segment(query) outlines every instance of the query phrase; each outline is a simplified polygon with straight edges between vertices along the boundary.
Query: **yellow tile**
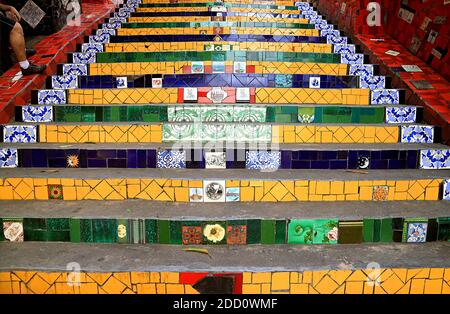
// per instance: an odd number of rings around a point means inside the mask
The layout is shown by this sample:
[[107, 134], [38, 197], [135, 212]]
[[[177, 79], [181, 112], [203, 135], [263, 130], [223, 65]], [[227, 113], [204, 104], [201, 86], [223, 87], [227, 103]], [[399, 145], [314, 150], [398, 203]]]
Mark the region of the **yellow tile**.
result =
[[359, 186], [357, 181], [346, 181], [345, 184], [345, 188], [344, 193], [347, 194], [357, 194], [358, 192]]
[[179, 283], [179, 273], [175, 272], [161, 272], [161, 283]]
[[166, 287], [166, 293], [169, 294], [183, 294], [185, 293], [184, 289], [184, 285], [180, 284], [167, 284]]
[[326, 181], [318, 181], [316, 184], [316, 193], [321, 195], [330, 194], [330, 182]]
[[363, 291], [365, 282], [363, 281], [359, 282], [346, 282], [345, 285], [345, 293], [348, 294], [363, 294]]
[[290, 293], [293, 294], [308, 294], [309, 286], [308, 284], [291, 284]]
[[327, 275], [323, 277], [323, 278], [319, 283], [314, 286], [314, 289], [320, 293], [321, 294], [330, 294], [334, 292], [339, 286]]
[[150, 282], [153, 283], [157, 283], [161, 282], [160, 277], [161, 277], [159, 272], [150, 272]]
[[253, 273], [252, 279], [252, 283], [256, 284], [263, 283], [270, 283], [271, 281], [271, 273], [269, 272], [259, 273], [261, 272], [255, 272], [257, 273]]
[[156, 284], [152, 283], [147, 283], [145, 284], [138, 284], [136, 285], [137, 289], [137, 293], [140, 294], [156, 294]]
[[333, 181], [332, 183], [331, 181], [330, 194], [335, 194], [339, 195], [344, 193], [344, 182], [340, 181]]
[[424, 293], [425, 279], [412, 279], [411, 281], [410, 294], [422, 294]]
[[[430, 268], [430, 273], [429, 278], [432, 279], [440, 279], [444, 278], [444, 268], [432, 268], [431, 270]], [[0, 282], [1, 280], [1, 274], [0, 276]]]
[[425, 282], [424, 294], [440, 294], [442, 290], [443, 282], [443, 280], [441, 279], [426, 279]]
[[242, 287], [242, 293], [245, 294], [260, 294], [261, 292], [261, 285], [257, 284], [243, 284]]
[[243, 282], [244, 284], [248, 283], [252, 283], [252, 273], [250, 272], [244, 272], [243, 275]]
[[289, 289], [290, 281], [289, 283], [290, 277], [290, 273], [288, 272], [275, 272], [273, 273], [272, 274], [272, 286], [271, 290], [285, 290]]

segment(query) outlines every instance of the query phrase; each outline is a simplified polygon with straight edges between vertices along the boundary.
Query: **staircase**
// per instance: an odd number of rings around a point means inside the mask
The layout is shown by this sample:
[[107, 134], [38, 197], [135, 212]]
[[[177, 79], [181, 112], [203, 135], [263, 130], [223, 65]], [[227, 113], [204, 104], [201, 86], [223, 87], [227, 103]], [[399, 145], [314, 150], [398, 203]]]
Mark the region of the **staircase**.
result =
[[450, 148], [439, 143], [440, 129], [422, 123], [422, 108], [405, 105], [405, 91], [392, 88], [390, 78], [380, 75], [376, 65], [368, 64], [366, 56], [307, 2], [233, 0], [213, 3], [202, 0], [128, 0], [58, 68], [58, 73], [48, 78], [45, 88], [32, 92], [30, 105], [16, 107], [15, 121], [1, 127], [0, 166], [0, 253], [0, 293], [319, 293], [450, 293]]

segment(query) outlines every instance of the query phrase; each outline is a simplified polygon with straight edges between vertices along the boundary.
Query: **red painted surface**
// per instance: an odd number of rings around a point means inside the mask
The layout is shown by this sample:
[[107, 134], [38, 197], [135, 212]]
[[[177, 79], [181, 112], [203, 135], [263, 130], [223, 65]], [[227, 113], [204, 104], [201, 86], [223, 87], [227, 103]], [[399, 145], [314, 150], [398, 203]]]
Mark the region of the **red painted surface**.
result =
[[58, 32], [47, 37], [34, 47], [38, 53], [29, 59], [36, 64], [47, 64], [47, 69], [43, 74], [27, 76], [13, 79], [20, 71], [18, 64], [11, 68], [0, 77], [0, 123], [8, 123], [14, 115], [14, 109], [15, 105], [23, 105], [29, 102], [31, 94], [31, 90], [42, 88], [48, 75], [55, 73], [57, 64], [63, 63], [67, 61], [66, 53], [75, 50], [77, 44], [84, 42], [84, 36], [90, 35], [97, 27], [114, 9], [114, 3], [105, 0], [104, 2], [86, 3], [83, 1], [82, 7], [81, 26], [66, 26]]

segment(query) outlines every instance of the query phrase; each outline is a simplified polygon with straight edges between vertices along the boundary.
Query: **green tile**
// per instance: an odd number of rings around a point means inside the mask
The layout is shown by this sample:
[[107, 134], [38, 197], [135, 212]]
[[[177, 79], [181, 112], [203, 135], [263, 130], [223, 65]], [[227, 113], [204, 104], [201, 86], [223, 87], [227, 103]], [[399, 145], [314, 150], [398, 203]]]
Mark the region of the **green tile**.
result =
[[70, 231], [47, 231], [46, 237], [47, 237], [46, 241], [59, 242], [69, 242], [71, 241], [70, 236]]
[[182, 244], [182, 222], [180, 221], [170, 221], [169, 227], [170, 229], [170, 243], [173, 244]]
[[48, 218], [47, 221], [47, 229], [50, 231], [66, 231], [70, 230], [70, 223], [68, 218]]
[[47, 241], [47, 230], [37, 229], [24, 229], [24, 241]]
[[386, 242], [388, 243], [393, 242], [393, 220], [390, 218], [386, 218], [381, 220], [380, 231], [380, 242]]
[[93, 222], [91, 219], [80, 219], [80, 238], [81, 242], [86, 242], [90, 243], [94, 242], [93, 231], [93, 226], [92, 228]]
[[46, 230], [47, 228], [47, 220], [44, 218], [24, 218], [23, 220], [23, 224], [24, 230], [35, 230], [39, 229], [42, 230]]
[[261, 243], [261, 220], [257, 219], [249, 219], [251, 220], [247, 220], [247, 244], [257, 244]]
[[364, 219], [363, 222], [363, 242], [372, 243], [370, 242], [375, 242], [374, 239], [374, 231], [375, 219]]
[[276, 223], [276, 236], [275, 243], [278, 244], [285, 244], [286, 242], [286, 232], [287, 227], [286, 220], [277, 220]]
[[146, 231], [145, 224], [144, 220], [140, 219], [130, 219], [129, 222], [130, 229], [129, 238], [129, 243], [141, 244], [146, 243]]
[[321, 219], [314, 221], [314, 231], [313, 244], [337, 244], [338, 219]]
[[117, 242], [117, 221], [114, 219], [92, 219], [92, 225], [93, 241], [96, 243], [113, 243]]
[[261, 220], [261, 244], [274, 244], [276, 239], [275, 232], [275, 221], [273, 220]]
[[157, 221], [158, 239], [159, 240], [158, 242], [162, 244], [170, 244], [170, 222], [167, 220], [159, 220]]
[[438, 225], [438, 231], [437, 240], [440, 241], [450, 241], [450, 218], [439, 218], [437, 219]]
[[294, 219], [289, 221], [288, 228], [288, 244], [312, 244], [314, 239], [314, 220], [300, 220]]
[[80, 223], [80, 219], [72, 218], [70, 220], [70, 241], [76, 243], [80, 243], [81, 241], [81, 234]]
[[247, 223], [247, 220], [229, 220], [228, 222], [227, 220], [227, 225], [235, 226], [239, 226], [244, 225], [244, 227]]
[[[146, 219], [145, 222], [145, 237], [146, 243], [158, 243], [158, 235], [160, 240], [159, 243], [164, 243], [166, 242], [161, 242], [161, 237], [159, 233], [158, 234], [160, 224], [154, 219]], [[168, 243], [168, 239], [167, 242], [165, 243]], [[168, 237], [168, 232], [167, 235]]]
[[315, 108], [313, 107], [298, 107], [297, 110], [296, 114], [297, 116], [297, 120], [301, 123], [309, 123], [318, 122], [316, 119], [315, 112]]

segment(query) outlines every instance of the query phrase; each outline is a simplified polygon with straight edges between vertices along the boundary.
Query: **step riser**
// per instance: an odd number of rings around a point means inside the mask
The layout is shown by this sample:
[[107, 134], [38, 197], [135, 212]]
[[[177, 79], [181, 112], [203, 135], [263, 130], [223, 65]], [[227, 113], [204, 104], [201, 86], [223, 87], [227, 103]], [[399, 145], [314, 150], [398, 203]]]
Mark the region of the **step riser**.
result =
[[[450, 218], [444, 217], [435, 219], [420, 218], [414, 219], [393, 218], [379, 219], [373, 219], [369, 218], [357, 221], [344, 221], [336, 219], [300, 220], [275, 220], [261, 219], [239, 220], [187, 220], [129, 219], [113, 219], [41, 218], [0, 218], [0, 226], [3, 222], [4, 233], [0, 235], [0, 241], [11, 241], [15, 242], [32, 241], [50, 241], [82, 243], [172, 244], [179, 245], [208, 245], [295, 244], [349, 244], [398, 242], [419, 243], [450, 240]], [[23, 233], [17, 232], [13, 233], [20, 226]], [[419, 235], [413, 233], [417, 230]], [[309, 231], [313, 232], [308, 236]]]

